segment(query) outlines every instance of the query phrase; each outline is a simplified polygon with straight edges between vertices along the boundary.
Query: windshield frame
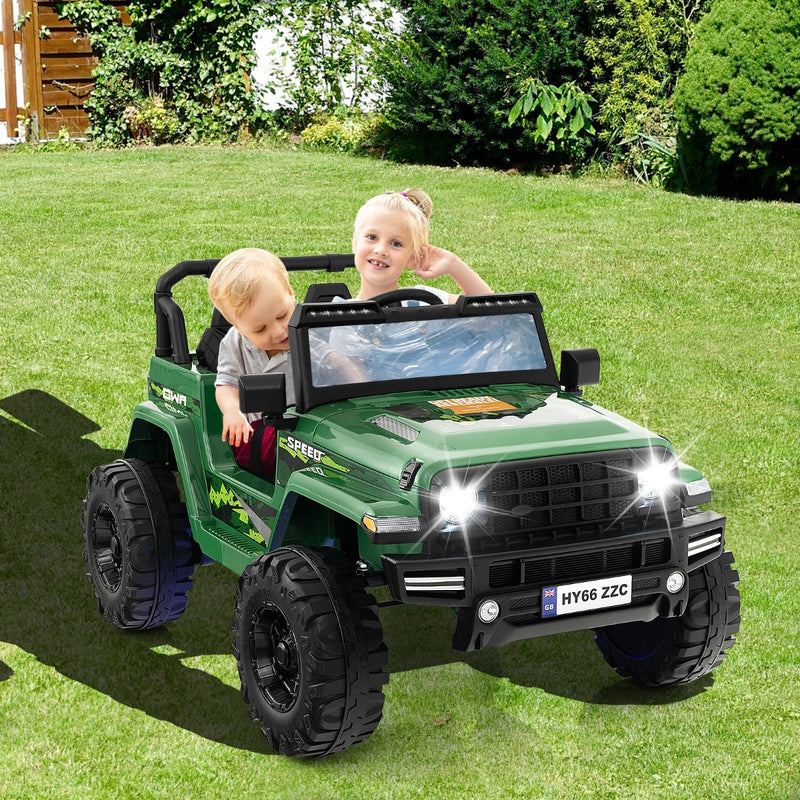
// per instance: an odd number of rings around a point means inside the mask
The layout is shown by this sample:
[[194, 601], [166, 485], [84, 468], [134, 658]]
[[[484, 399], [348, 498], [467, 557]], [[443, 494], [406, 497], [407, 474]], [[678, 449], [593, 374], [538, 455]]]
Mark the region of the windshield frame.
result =
[[[297, 305], [289, 324], [290, 357], [294, 376], [296, 411], [301, 414], [323, 404], [355, 397], [391, 394], [409, 391], [463, 389], [499, 384], [524, 383], [551, 386], [557, 389], [560, 385], [542, 318], [542, 306], [536, 294], [531, 292], [501, 294], [460, 296], [455, 304], [428, 305], [405, 307], [382, 307], [373, 301], [350, 301], [343, 303], [314, 303]], [[376, 324], [439, 319], [483, 317], [512, 314], [530, 314], [533, 319], [545, 362], [545, 368], [495, 371], [465, 374], [448, 374], [432, 377], [395, 379], [321, 386], [315, 386], [312, 381], [311, 358], [309, 343], [309, 330], [316, 328], [327, 328], [344, 325]]]

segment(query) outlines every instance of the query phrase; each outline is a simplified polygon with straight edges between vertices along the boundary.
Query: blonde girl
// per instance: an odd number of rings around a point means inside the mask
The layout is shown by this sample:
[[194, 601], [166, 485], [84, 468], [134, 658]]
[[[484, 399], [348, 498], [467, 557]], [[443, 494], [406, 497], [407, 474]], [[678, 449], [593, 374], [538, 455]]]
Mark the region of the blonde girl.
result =
[[[421, 280], [432, 280], [448, 274], [464, 294], [478, 294], [491, 293], [491, 289], [475, 272], [453, 253], [428, 243], [432, 202], [428, 194], [417, 187], [400, 192], [390, 192], [372, 197], [358, 211], [354, 225], [353, 248], [355, 263], [361, 278], [361, 283], [357, 299], [367, 299], [387, 291], [398, 289], [400, 276], [406, 268], [413, 270]], [[458, 296], [430, 286], [421, 286], [437, 295], [446, 303], [454, 302]]]

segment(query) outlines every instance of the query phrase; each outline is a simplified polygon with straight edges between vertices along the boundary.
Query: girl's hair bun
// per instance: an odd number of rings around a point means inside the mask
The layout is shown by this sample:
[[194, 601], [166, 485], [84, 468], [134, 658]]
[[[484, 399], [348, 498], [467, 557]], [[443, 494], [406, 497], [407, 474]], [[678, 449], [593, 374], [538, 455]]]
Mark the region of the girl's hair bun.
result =
[[419, 188], [409, 188], [400, 193], [421, 210], [426, 219], [430, 219], [433, 207], [432, 201], [429, 195], [423, 190]]

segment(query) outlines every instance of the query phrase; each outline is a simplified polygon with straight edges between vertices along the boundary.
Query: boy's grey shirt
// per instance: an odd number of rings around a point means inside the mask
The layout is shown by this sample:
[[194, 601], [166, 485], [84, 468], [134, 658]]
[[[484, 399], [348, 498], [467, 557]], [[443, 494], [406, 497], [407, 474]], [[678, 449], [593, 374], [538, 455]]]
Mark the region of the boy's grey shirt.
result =
[[[285, 373], [286, 379], [287, 404], [293, 405], [295, 401], [292, 369], [288, 351], [283, 351], [270, 358], [267, 353], [254, 345], [235, 328], [231, 327], [220, 343], [217, 374], [215, 386], [224, 385], [238, 387], [238, 379], [240, 375], [270, 373]], [[262, 414], [247, 414], [247, 420], [251, 423], [260, 419]]]

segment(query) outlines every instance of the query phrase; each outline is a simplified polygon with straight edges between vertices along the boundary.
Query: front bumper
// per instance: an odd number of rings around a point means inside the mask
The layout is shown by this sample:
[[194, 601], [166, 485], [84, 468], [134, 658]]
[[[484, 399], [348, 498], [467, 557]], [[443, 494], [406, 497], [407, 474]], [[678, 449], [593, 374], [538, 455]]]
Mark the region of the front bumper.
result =
[[[671, 594], [666, 587], [666, 578], [677, 570], [687, 573], [718, 557], [724, 546], [725, 517], [710, 511], [694, 513], [684, 518], [681, 524], [587, 542], [560, 544], [520, 551], [448, 557], [415, 556], [382, 556], [387, 582], [394, 598], [403, 603], [452, 606], [458, 610], [458, 620], [453, 640], [454, 649], [467, 651], [555, 633], [601, 627], [633, 621], [648, 621], [660, 616], [678, 616], [684, 612], [688, 598], [688, 580], [680, 591]], [[625, 605], [591, 612], [543, 618], [541, 604], [542, 588], [556, 585], [563, 585], [623, 574], [632, 574], [631, 601]], [[495, 621], [486, 624], [479, 619], [478, 606], [488, 598], [497, 602], [501, 611]]]

